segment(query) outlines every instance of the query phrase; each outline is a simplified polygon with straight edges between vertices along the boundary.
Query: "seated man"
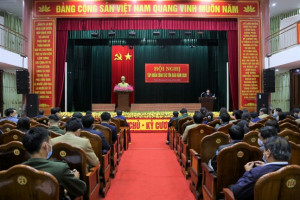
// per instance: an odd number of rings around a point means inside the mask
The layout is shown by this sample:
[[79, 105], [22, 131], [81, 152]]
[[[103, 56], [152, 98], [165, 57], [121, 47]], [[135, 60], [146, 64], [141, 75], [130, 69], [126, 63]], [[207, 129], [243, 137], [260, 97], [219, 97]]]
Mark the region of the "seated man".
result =
[[18, 115], [16, 109], [12, 108], [9, 108], [5, 110], [5, 112], [6, 118], [1, 119], [0, 121], [7, 120], [11, 121], [12, 122], [17, 123], [18, 121]]
[[[170, 127], [172, 126], [172, 122], [178, 118], [178, 111], [174, 111], [173, 113], [173, 117], [171, 118], [170, 119], [168, 123], [168, 128]], [[166, 143], [168, 146], [169, 142], [169, 128], [167, 134], [167, 141]]]
[[226, 112], [222, 113], [220, 115], [221, 124], [215, 127], [215, 131], [217, 131], [219, 128], [228, 124], [230, 120], [230, 115]]
[[26, 133], [30, 128], [30, 119], [27, 117], [22, 117], [18, 120], [17, 125], [17, 129], [23, 132], [24, 133]]
[[287, 165], [291, 155], [291, 150], [289, 142], [284, 138], [276, 136], [277, 137], [272, 137], [268, 139], [265, 145], [264, 156], [266, 160], [266, 164], [260, 161], [255, 161], [247, 163], [244, 167], [246, 171], [242, 177], [238, 180], [236, 184], [230, 185], [229, 188], [233, 193], [236, 199], [240, 199], [247, 200], [254, 199], [254, 187], [257, 180], [262, 176], [268, 173], [276, 171], [281, 168]]
[[89, 132], [97, 135], [101, 138], [102, 142], [102, 154], [106, 154], [109, 149], [110, 151], [110, 147], [108, 143], [103, 134], [99, 131], [93, 130], [94, 117], [93, 119], [92, 115], [85, 115], [87, 116], [83, 116], [81, 120], [84, 128], [81, 130], [87, 131]]
[[65, 131], [59, 128], [59, 123], [60, 119], [56, 114], [52, 114], [49, 116], [49, 120], [48, 122], [49, 128], [47, 129], [57, 133], [64, 135], [65, 133]]
[[297, 119], [299, 119], [300, 117], [299, 118], [300, 109], [298, 108], [294, 108], [293, 111], [293, 116]]
[[279, 125], [277, 120], [272, 119], [268, 119], [265, 124], [265, 126], [271, 126], [275, 128], [278, 134], [280, 131]]
[[60, 107], [56, 107], [51, 109], [51, 114], [55, 114], [60, 117], [61, 113], [61, 108]]
[[261, 108], [260, 107], [259, 114], [259, 118], [262, 119], [263, 119], [269, 116], [268, 113], [268, 112], [267, 108], [263, 108], [265, 107]]
[[255, 111], [251, 111], [253, 112], [250, 112], [251, 120], [252, 123], [255, 123], [261, 120], [258, 116], [258, 115]]
[[29, 153], [32, 157], [27, 161], [22, 164], [28, 165], [38, 170], [44, 171], [49, 173], [53, 175], [57, 180], [59, 184], [59, 191], [60, 195], [59, 199], [61, 200], [65, 199], [65, 194], [64, 190], [67, 190], [68, 196], [75, 197], [80, 196], [85, 194], [86, 190], [86, 186], [85, 182], [79, 179], [80, 175], [78, 171], [75, 170], [71, 171], [69, 167], [66, 163], [58, 161], [57, 162], [46, 160], [51, 156], [52, 152], [52, 147], [49, 142], [49, 133], [46, 129], [38, 127], [30, 129], [28, 133], [23, 136], [22, 141], [25, 148]]
[[280, 108], [275, 108], [273, 111], [273, 117], [277, 118], [279, 112], [282, 112], [282, 109]]
[[39, 112], [37, 116], [35, 117], [38, 118], [43, 118], [44, 116], [44, 110], [39, 110]]
[[201, 124], [202, 124], [204, 116], [203, 116], [201, 112], [198, 112], [194, 114], [193, 118], [194, 124], [192, 124], [186, 127], [182, 136], [182, 140], [186, 143], [187, 142], [187, 138], [189, 130], [198, 126]]
[[122, 111], [121, 110], [117, 110], [116, 112], [117, 114], [118, 115], [113, 118], [120, 119], [121, 119], [125, 121], [125, 125], [129, 128], [127, 130], [128, 136], [128, 142], [131, 143], [131, 140], [130, 127], [126, 120], [127, 119], [123, 116], [122, 115]]
[[114, 143], [118, 138], [117, 131], [115, 126], [109, 124], [110, 122], [111, 117], [110, 113], [106, 112], [103, 112], [101, 115], [101, 125], [102, 125], [111, 129], [112, 133], [112, 142]]
[[270, 126], [266, 125], [265, 127], [260, 128], [258, 135], [258, 145], [260, 146], [260, 150], [263, 151], [264, 151], [264, 145], [266, 142], [268, 138], [275, 136], [277, 136], [277, 131], [275, 127]]
[[73, 117], [80, 119], [83, 117], [82, 113], [78, 112], [74, 112], [72, 116]]
[[188, 112], [186, 108], [182, 108], [180, 111], [181, 116], [176, 119], [175, 129], [178, 130], [178, 121], [181, 119], [186, 118], [184, 117], [188, 117], [190, 116], [186, 113]]
[[51, 141], [52, 145], [53, 145], [60, 142], [67, 143], [73, 146], [78, 147], [85, 151], [87, 159], [87, 163], [89, 167], [93, 167], [97, 165], [99, 161], [93, 150], [90, 142], [89, 139], [79, 137], [80, 133], [80, 131], [83, 127], [81, 121], [78, 119], [73, 117], [67, 121], [66, 126], [66, 134], [58, 137], [52, 138]]
[[240, 110], [234, 110], [232, 115], [234, 119], [232, 121], [231, 119], [229, 123], [232, 123], [238, 121], [240, 119], [241, 119], [243, 112]]

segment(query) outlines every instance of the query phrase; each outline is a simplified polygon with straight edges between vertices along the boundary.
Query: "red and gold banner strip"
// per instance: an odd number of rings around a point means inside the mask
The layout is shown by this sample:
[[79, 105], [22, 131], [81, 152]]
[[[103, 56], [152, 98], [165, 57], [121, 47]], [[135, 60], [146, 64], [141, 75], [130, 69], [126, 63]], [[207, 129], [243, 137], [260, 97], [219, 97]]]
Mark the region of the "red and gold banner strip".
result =
[[261, 20], [239, 20], [239, 55], [239, 108], [241, 109], [245, 108], [251, 111], [256, 110], [257, 103], [256, 102], [256, 94], [261, 92], [262, 74], [262, 69], [261, 46]]
[[39, 108], [45, 111], [46, 115], [50, 114], [51, 107], [55, 107], [55, 43], [56, 23], [55, 19], [53, 20], [33, 20], [33, 46], [32, 54], [33, 52], [32, 83], [32, 93], [39, 94]]
[[134, 1], [130, 0], [112, 1], [92, 0], [88, 1], [70, 0], [33, 0], [33, 16], [37, 17], [93, 17], [169, 17], [230, 17], [234, 18], [241, 17], [260, 17], [259, 7], [260, 9], [259, 1], [227, 1], [223, 0], [215, 1], [205, 1], [201, 0], [187, 1], [173, 1], [169, 0], [155, 1]]
[[298, 22], [297, 25], [297, 39], [299, 45], [300, 43], [300, 22]]
[[168, 123], [170, 119], [145, 119], [127, 118], [127, 121], [130, 127], [130, 132], [133, 133], [167, 133], [168, 127]]
[[189, 64], [145, 64], [145, 82], [148, 83], [189, 83]]

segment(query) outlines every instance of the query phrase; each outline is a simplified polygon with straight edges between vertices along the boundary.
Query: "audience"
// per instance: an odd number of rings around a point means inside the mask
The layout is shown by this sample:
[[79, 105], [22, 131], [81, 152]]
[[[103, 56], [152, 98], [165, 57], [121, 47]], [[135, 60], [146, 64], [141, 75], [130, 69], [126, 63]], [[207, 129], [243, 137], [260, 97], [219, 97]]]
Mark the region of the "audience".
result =
[[193, 128], [197, 127], [201, 124], [202, 124], [204, 116], [203, 115], [201, 112], [198, 112], [194, 114], [193, 119], [194, 124], [192, 124], [186, 127], [182, 136], [182, 140], [186, 143], [187, 142], [187, 138], [189, 130], [191, 130]]
[[260, 114], [259, 117], [261, 119], [263, 119], [269, 116], [268, 113], [268, 112], [267, 108], [263, 108], [265, 107], [261, 108], [260, 107], [259, 114]]
[[287, 114], [283, 112], [279, 112], [277, 118], [275, 118], [279, 121], [284, 120], [286, 118]]
[[206, 124], [214, 120], [214, 116], [212, 112], [207, 112], [205, 116], [206, 117], [206, 121], [203, 122], [203, 124]]
[[223, 113], [219, 115], [221, 116], [219, 116], [221, 121], [221, 124], [215, 127], [215, 131], [217, 131], [219, 128], [228, 124], [230, 120], [230, 115], [226, 112]]
[[17, 123], [17, 129], [25, 133], [30, 129], [30, 119], [27, 117], [23, 117], [19, 119]]
[[51, 110], [51, 114], [55, 114], [59, 116], [60, 118], [61, 112], [61, 108], [59, 107], [55, 107], [57, 108], [52, 108]]
[[1, 119], [0, 121], [6, 120], [16, 123], [18, 122], [18, 115], [16, 109], [12, 108], [9, 108], [5, 110], [5, 112], [6, 118]]
[[234, 119], [232, 121], [231, 119], [229, 123], [232, 123], [237, 121], [241, 119], [243, 112], [240, 110], [234, 110], [232, 115]]
[[[178, 113], [179, 115], [178, 111], [174, 111], [173, 113], [173, 117], [171, 118], [170, 119], [168, 123], [168, 128], [170, 127], [172, 126], [172, 122], [178, 118]], [[167, 139], [166, 143], [168, 146], [169, 142], [169, 128], [167, 132]]]
[[180, 111], [181, 116], [176, 119], [175, 128], [177, 131], [178, 129], [178, 122], [179, 120], [184, 118], [189, 117], [187, 113], [187, 109], [186, 108], [182, 108]]
[[81, 122], [80, 119], [78, 119], [73, 117], [67, 121], [66, 126], [66, 134], [61, 136], [57, 137], [51, 139], [51, 142], [53, 145], [57, 143], [62, 142], [67, 143], [73, 146], [78, 147], [84, 150], [86, 154], [88, 167], [93, 167], [97, 165], [99, 161], [93, 150], [90, 142], [89, 139], [79, 137], [80, 135], [80, 131], [83, 127]]
[[[270, 126], [266, 126], [261, 128], [260, 128], [258, 136], [258, 145], [260, 146], [260, 150], [264, 151], [264, 145], [266, 142], [268, 138], [275, 136], [277, 136], [278, 133], [275, 127]], [[273, 121], [275, 121], [274, 119]]]
[[131, 140], [130, 127], [128, 123], [127, 122], [126, 118], [122, 115], [122, 111], [121, 110], [117, 110], [116, 112], [117, 114], [118, 115], [113, 118], [117, 119], [121, 119], [125, 121], [125, 125], [129, 128], [127, 130], [128, 136], [128, 140], [129, 144], [131, 144]]
[[44, 171], [49, 173], [53, 175], [57, 179], [59, 186], [59, 200], [67, 199], [65, 196], [65, 190], [67, 190], [67, 194], [72, 198], [84, 195], [86, 191], [86, 186], [85, 182], [79, 179], [80, 175], [78, 171], [75, 170], [71, 171], [69, 167], [66, 163], [62, 162], [57, 162], [46, 160], [51, 156], [52, 152], [52, 147], [49, 141], [49, 132], [43, 128], [38, 127], [30, 129], [24, 136], [22, 140], [24, 146], [27, 151], [31, 156], [31, 158], [22, 164], [28, 165], [38, 170]]
[[277, 118], [279, 112], [282, 112], [282, 109], [281, 108], [277, 108], [273, 110], [273, 117]]
[[294, 108], [293, 111], [293, 115], [296, 119], [300, 119], [299, 115], [300, 111], [300, 109], [298, 108]]
[[201, 106], [200, 111], [203, 116], [207, 116], [206, 115], [208, 111], [206, 108], [207, 107], [202, 107]]
[[110, 113], [106, 112], [103, 112], [101, 115], [101, 125], [102, 125], [111, 129], [112, 133], [112, 141], [113, 143], [118, 140], [117, 130], [115, 126], [109, 124], [110, 122], [111, 117]]
[[102, 154], [106, 154], [109, 149], [110, 151], [110, 147], [108, 142], [105, 138], [103, 134], [99, 131], [95, 130], [93, 130], [93, 127], [94, 119], [92, 115], [85, 115], [87, 116], [83, 116], [81, 120], [84, 128], [82, 130], [90, 132], [90, 133], [98, 135], [101, 138], [102, 142]]
[[35, 117], [38, 118], [43, 118], [44, 116], [44, 110], [39, 110], [39, 112], [37, 116]]
[[240, 199], [247, 200], [254, 199], [254, 187], [257, 180], [262, 176], [268, 173], [276, 171], [281, 168], [287, 165], [291, 155], [291, 150], [289, 142], [284, 138], [276, 136], [278, 137], [271, 137], [266, 141], [264, 153], [263, 153], [266, 160], [266, 164], [260, 161], [254, 161], [247, 163], [244, 167], [246, 172], [244, 174], [237, 182], [237, 183], [228, 187], [233, 192], [235, 199]]
[[57, 133], [64, 135], [65, 133], [65, 131], [59, 128], [59, 123], [60, 119], [56, 114], [52, 114], [49, 116], [49, 120], [48, 122], [49, 128], [47, 129]]
[[83, 117], [82, 113], [80, 112], [74, 112], [72, 116], [73, 117], [80, 119]]
[[261, 120], [258, 116], [258, 115], [255, 111], [251, 111], [253, 112], [250, 112], [251, 120], [251, 122], [255, 123]]
[[92, 112], [90, 111], [86, 111], [86, 115], [92, 115]]

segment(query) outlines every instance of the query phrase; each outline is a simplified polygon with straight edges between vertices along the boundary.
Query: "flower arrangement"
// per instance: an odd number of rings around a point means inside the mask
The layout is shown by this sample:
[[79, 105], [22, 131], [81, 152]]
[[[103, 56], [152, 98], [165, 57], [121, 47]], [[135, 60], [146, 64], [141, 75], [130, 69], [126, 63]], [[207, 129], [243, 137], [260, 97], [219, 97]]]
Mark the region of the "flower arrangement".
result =
[[117, 85], [114, 87], [114, 92], [133, 92], [134, 90], [132, 86], [130, 85], [129, 85], [126, 87], [121, 87]]

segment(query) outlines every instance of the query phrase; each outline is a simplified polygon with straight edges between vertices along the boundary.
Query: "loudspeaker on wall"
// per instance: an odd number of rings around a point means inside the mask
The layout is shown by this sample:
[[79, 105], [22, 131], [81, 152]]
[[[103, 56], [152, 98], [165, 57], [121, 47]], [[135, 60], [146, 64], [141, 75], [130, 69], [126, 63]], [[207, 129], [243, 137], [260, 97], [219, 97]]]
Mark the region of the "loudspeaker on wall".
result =
[[37, 115], [39, 111], [39, 101], [38, 94], [27, 94], [26, 97], [26, 110], [27, 116], [31, 118], [37, 116]]
[[17, 94], [28, 94], [29, 92], [29, 72], [26, 70], [17, 70], [16, 73], [16, 80], [17, 90]]

